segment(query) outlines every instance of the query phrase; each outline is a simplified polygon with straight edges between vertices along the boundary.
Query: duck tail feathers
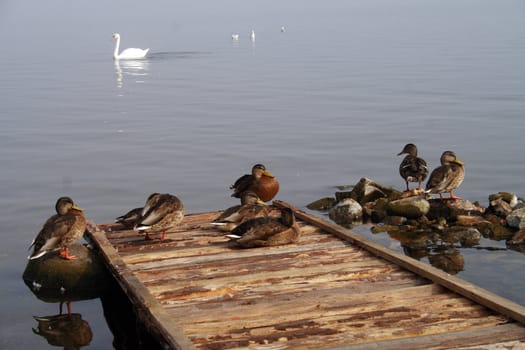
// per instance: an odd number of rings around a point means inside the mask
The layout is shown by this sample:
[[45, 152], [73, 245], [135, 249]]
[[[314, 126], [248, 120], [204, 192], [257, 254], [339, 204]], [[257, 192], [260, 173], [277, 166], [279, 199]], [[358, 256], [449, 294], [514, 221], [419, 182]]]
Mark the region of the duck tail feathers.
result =
[[29, 257], [28, 255], [28, 260], [33, 260], [41, 257], [47, 253], [47, 251], [45, 250], [37, 252], [36, 252], [32, 254]]

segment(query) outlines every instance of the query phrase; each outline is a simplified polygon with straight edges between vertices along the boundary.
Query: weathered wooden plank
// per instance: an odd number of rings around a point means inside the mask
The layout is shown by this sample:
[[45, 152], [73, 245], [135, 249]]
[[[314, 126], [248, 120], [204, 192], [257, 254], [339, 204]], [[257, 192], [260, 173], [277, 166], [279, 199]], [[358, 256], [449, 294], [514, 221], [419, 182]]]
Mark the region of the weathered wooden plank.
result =
[[285, 285], [279, 285], [277, 289], [272, 283], [240, 286], [224, 286], [220, 288], [208, 289], [204, 287], [197, 287], [189, 286], [183, 287], [179, 285], [175, 287], [168, 293], [157, 295], [153, 293], [161, 303], [167, 307], [171, 307], [186, 306], [194, 304], [205, 304], [210, 308], [212, 303], [222, 303], [229, 300], [243, 300], [248, 303], [252, 299], [257, 299], [263, 296], [287, 294], [297, 298], [304, 294], [312, 291], [329, 293], [342, 288], [347, 294], [368, 293], [379, 291], [388, 292], [395, 289], [406, 288], [425, 284], [425, 281], [414, 280], [413, 277], [405, 274], [399, 275], [390, 275], [386, 274], [382, 276], [375, 276], [373, 282], [370, 278], [357, 279], [348, 284], [348, 281], [331, 281], [327, 283], [321, 283], [309, 281], [307, 282], [297, 280]]
[[[189, 290], [194, 294], [198, 291], [208, 296], [213, 295], [221, 296], [223, 290], [228, 290], [228, 294], [247, 293], [253, 294], [256, 291], [261, 291], [261, 289], [267, 289], [269, 293], [276, 294], [284, 290], [304, 290], [308, 288], [313, 288], [317, 285], [323, 284], [327, 284], [339, 281], [344, 281], [348, 282], [354, 279], [373, 278], [380, 274], [387, 274], [392, 271], [392, 267], [382, 265], [374, 267], [369, 266], [360, 268], [354, 267], [355, 271], [351, 271], [337, 270], [330, 266], [320, 266], [315, 268], [296, 270], [282, 270], [270, 272], [265, 272], [199, 280], [191, 280], [191, 287]], [[151, 293], [161, 300], [169, 299], [173, 300], [180, 299], [186, 299], [185, 292], [187, 288], [180, 285], [188, 285], [178, 281], [163, 281], [163, 284], [147, 284]]]
[[100, 231], [94, 224], [90, 224], [89, 228], [86, 232], [86, 236], [99, 251], [106, 264], [127, 296], [128, 296], [137, 309], [137, 313], [151, 333], [156, 335], [161, 343], [167, 343], [170, 348], [181, 349], [195, 349], [193, 344], [178, 327], [172, 318], [168, 315], [166, 311], [149, 292], [145, 286], [131, 273], [107, 239], [104, 232]]
[[393, 251], [382, 246], [338, 225], [326, 221], [322, 219], [308, 214], [282, 201], [274, 201], [274, 205], [278, 207], [288, 207], [292, 209], [297, 217], [341, 238], [360, 246], [374, 254], [435, 282], [455, 292], [479, 303], [487, 307], [522, 323], [525, 323], [525, 307], [499, 296], [471, 283], [450, 275], [440, 270], [411, 258], [407, 256]]
[[[500, 317], [488, 314], [486, 308], [471, 303], [465, 304], [466, 299], [457, 296], [452, 298], [443, 294], [420, 295], [408, 292], [412, 300], [410, 305], [406, 307], [406, 300], [401, 299], [403, 292], [398, 290], [396, 296], [385, 299], [378, 295], [366, 302], [365, 295], [358, 296], [356, 300], [348, 300], [339, 295], [327, 300], [314, 298], [298, 305], [288, 305], [285, 297], [259, 302], [236, 306], [227, 304], [227, 308], [212, 309], [204, 306], [202, 310], [195, 308], [184, 311], [191, 312], [192, 318], [182, 319], [178, 322], [185, 330], [190, 338], [205, 338], [211, 335], [217, 335], [220, 344], [223, 339], [248, 342], [275, 342], [282, 338], [290, 339], [301, 338], [308, 334], [309, 340], [303, 339], [303, 343], [310, 342], [314, 344], [331, 344], [356, 343], [364, 341], [391, 339], [416, 335], [441, 333], [454, 330], [493, 326], [503, 322]], [[442, 312], [430, 312], [429, 310], [447, 309]], [[313, 336], [320, 336], [314, 342]], [[213, 345], [210, 340], [207, 345]], [[228, 348], [221, 345], [219, 348]]]
[[[175, 317], [191, 314], [191, 318], [180, 319], [177, 323], [184, 323], [186, 332], [190, 333], [197, 331], [199, 327], [227, 327], [238, 326], [238, 321], [242, 319], [242, 327], [254, 328], [305, 319], [316, 320], [322, 317], [337, 317], [348, 322], [356, 322], [360, 323], [373, 320], [377, 326], [380, 319], [389, 318], [393, 313], [397, 316], [390, 319], [399, 322], [408, 319], [425, 317], [429, 320], [443, 320], [469, 318], [475, 318], [474, 311], [479, 312], [480, 317], [486, 318], [490, 315], [491, 311], [455, 294], [444, 290], [439, 286], [433, 284], [393, 289], [386, 294], [382, 291], [376, 291], [364, 294], [350, 294], [347, 289], [341, 288], [334, 290], [314, 290], [300, 294], [295, 293], [261, 296], [250, 301], [234, 298], [223, 301], [222, 305], [218, 303], [186, 306], [177, 305], [173, 307], [166, 305], [167, 310]], [[196, 328], [191, 331], [189, 324], [194, 324]], [[387, 325], [382, 322], [379, 328]]]
[[178, 259], [170, 259], [172, 264], [154, 269], [133, 269], [136, 275], [145, 283], [166, 278], [183, 281], [214, 278], [242, 274], [249, 274], [259, 272], [270, 271], [276, 269], [282, 270], [289, 269], [305, 269], [322, 265], [337, 268], [336, 264], [354, 262], [360, 266], [368, 263], [369, 266], [385, 265], [390, 266], [396, 266], [390, 262], [379, 261], [368, 253], [363, 251], [353, 251], [346, 248], [336, 248], [329, 250], [317, 250], [301, 252], [281, 252], [269, 256], [260, 254], [256, 255], [245, 255], [241, 257], [237, 255], [219, 256], [212, 260], [202, 260], [198, 262]]
[[[195, 261], [215, 259], [220, 256], [222, 258], [228, 258], [228, 256], [245, 257], [264, 254], [270, 259], [272, 255], [287, 252], [306, 252], [321, 249], [335, 249], [348, 246], [348, 243], [340, 240], [336, 240], [328, 239], [329, 240], [320, 239], [317, 244], [304, 245], [298, 244], [291, 244], [283, 246], [267, 247], [263, 249], [246, 249], [238, 248], [231, 243], [226, 241], [197, 247], [187, 247], [179, 249], [168, 249], [152, 252], [138, 253], [123, 255], [122, 259], [133, 268], [144, 269], [148, 266], [154, 267], [158, 266], [161, 267], [165, 264], [171, 264], [170, 259], [175, 259], [188, 258]], [[132, 265], [143, 264], [138, 267]]]
[[[422, 335], [415, 337], [387, 340], [389, 341], [372, 342], [350, 345], [324, 347], [323, 350], [381, 350], [385, 349], [396, 350], [404, 350], [408, 349], [415, 350], [431, 350], [458, 349], [462, 347], [470, 347], [490, 344], [494, 344], [495, 339], [499, 343], [513, 341], [518, 341], [525, 342], [525, 328], [521, 325], [516, 323], [509, 323], [488, 328], [487, 327], [429, 335]], [[499, 349], [516, 349], [525, 348], [525, 343], [520, 345], [515, 343], [510, 347], [496, 347]]]
[[[178, 248], [207, 246], [211, 244], [231, 241], [225, 235], [225, 233], [215, 230], [209, 230], [196, 229], [186, 232], [168, 232], [166, 240], [162, 241], [158, 240], [150, 241], [145, 241], [144, 236], [139, 234], [135, 231], [131, 231], [133, 235], [115, 239], [111, 236], [109, 240], [118, 251], [121, 256], [125, 256], [134, 254], [138, 252], [149, 253], [153, 253], [160, 251], [172, 250]], [[319, 234], [320, 229], [310, 225], [301, 228], [302, 234], [302, 238], [297, 244], [307, 244], [312, 241], [327, 240], [340, 240], [331, 235], [323, 234]], [[228, 246], [234, 248], [234, 244]]]

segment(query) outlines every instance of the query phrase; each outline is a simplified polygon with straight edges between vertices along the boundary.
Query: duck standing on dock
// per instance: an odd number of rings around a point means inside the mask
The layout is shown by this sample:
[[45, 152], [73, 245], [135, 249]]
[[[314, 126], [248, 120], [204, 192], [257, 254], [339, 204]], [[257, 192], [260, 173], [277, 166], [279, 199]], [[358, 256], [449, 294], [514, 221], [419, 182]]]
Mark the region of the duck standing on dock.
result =
[[230, 188], [234, 190], [232, 197], [240, 198], [243, 192], [248, 191], [254, 192], [262, 201], [267, 202], [273, 199], [279, 190], [279, 183], [275, 177], [269, 172], [263, 164], [257, 164], [252, 167], [252, 173], [244, 175], [238, 179], [236, 181]]
[[[132, 209], [125, 214], [116, 218], [115, 222], [122, 224], [126, 229], [133, 229], [140, 221], [142, 217], [142, 212], [144, 207], [139, 207]], [[147, 199], [146, 203], [153, 203], [152, 198], [161, 195], [158, 193], [153, 193]]]
[[440, 199], [444, 199], [441, 193], [450, 192], [450, 199], [461, 199], [453, 194], [453, 190], [457, 189], [460, 186], [464, 179], [465, 173], [464, 164], [456, 155], [453, 151], [446, 151], [442, 153], [440, 160], [441, 166], [433, 170], [427, 183], [425, 191], [426, 193], [435, 194], [439, 194]]
[[144, 207], [138, 207], [131, 210], [125, 214], [116, 218], [115, 222], [122, 224], [126, 229], [131, 229], [139, 222], [143, 208]]
[[148, 197], [145, 205], [142, 210], [140, 219], [134, 227], [135, 230], [144, 231], [149, 230], [145, 234], [145, 240], [152, 240], [148, 233], [153, 232], [161, 232], [161, 236], [160, 240], [164, 240], [166, 237], [166, 230], [176, 226], [184, 219], [184, 206], [181, 200], [177, 197], [175, 195], [154, 193]]
[[211, 222], [212, 225], [217, 226], [219, 230], [229, 232], [245, 221], [255, 218], [268, 216], [272, 208], [264, 202], [260, 200], [258, 196], [252, 191], [244, 191], [241, 196], [241, 204], [233, 206], [225, 210], [221, 215]]
[[236, 243], [245, 248], [273, 246], [283, 245], [293, 243], [299, 238], [301, 231], [296, 221], [292, 209], [288, 208], [281, 208], [281, 217], [277, 218], [269, 217], [255, 218], [244, 222], [235, 228], [228, 237], [236, 241]]
[[69, 246], [77, 241], [83, 236], [86, 229], [87, 222], [82, 209], [74, 203], [70, 197], [60, 197], [57, 201], [55, 205], [56, 214], [52, 216], [47, 220], [29, 248], [34, 247], [33, 253], [27, 258], [32, 259], [36, 259], [44, 255], [49, 252], [59, 250], [59, 255], [68, 260], [76, 259], [77, 256], [69, 255]]
[[421, 191], [421, 184], [427, 177], [429, 172], [426, 161], [418, 157], [418, 153], [417, 148], [415, 144], [410, 143], [405, 145], [402, 151], [398, 155], [406, 154], [405, 158], [401, 161], [399, 168], [399, 172], [401, 176], [406, 182], [406, 191], [409, 192], [409, 182], [418, 182], [418, 191]]

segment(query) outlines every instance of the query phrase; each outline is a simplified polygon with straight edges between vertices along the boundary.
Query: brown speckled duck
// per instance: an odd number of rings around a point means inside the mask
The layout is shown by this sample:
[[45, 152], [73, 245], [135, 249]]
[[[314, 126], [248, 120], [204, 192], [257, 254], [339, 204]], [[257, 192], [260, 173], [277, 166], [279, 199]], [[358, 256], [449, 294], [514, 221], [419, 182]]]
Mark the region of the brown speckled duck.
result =
[[425, 193], [438, 194], [442, 200], [443, 198], [442, 193], [449, 192], [450, 194], [450, 199], [460, 199], [452, 193], [452, 192], [460, 186], [464, 179], [465, 173], [464, 164], [456, 155], [453, 151], [444, 151], [440, 158], [441, 166], [433, 170], [427, 183]]
[[244, 191], [241, 196], [241, 204], [233, 206], [227, 209], [210, 224], [218, 227], [222, 231], [226, 231], [228, 232], [232, 230], [240, 224], [248, 220], [259, 217], [266, 217], [271, 211], [271, 207], [264, 202], [260, 200], [258, 196], [252, 191]]
[[69, 255], [69, 246], [79, 240], [83, 235], [86, 229], [87, 222], [82, 209], [75, 204], [71, 198], [67, 197], [60, 197], [57, 201], [55, 207], [57, 214], [52, 216], [47, 220], [29, 248], [34, 247], [33, 253], [27, 258], [32, 259], [36, 259], [50, 252], [58, 250], [60, 255], [64, 258], [69, 260], [76, 259], [77, 256]]
[[[115, 222], [122, 224], [126, 229], [133, 229], [140, 221], [142, 217], [142, 215], [143, 207], [139, 207], [132, 209], [125, 214], [116, 218]], [[146, 202], [147, 203], [151, 201], [153, 197], [160, 195], [159, 193], [152, 193], [148, 198]]]
[[150, 240], [149, 232], [161, 232], [160, 240], [164, 240], [166, 236], [166, 230], [176, 226], [184, 219], [184, 206], [181, 200], [176, 196], [169, 194], [161, 194], [155, 193], [150, 195], [142, 211], [140, 219], [135, 226], [134, 229], [141, 231], [145, 231], [145, 239]]
[[409, 191], [409, 182], [418, 182], [418, 190], [421, 190], [421, 184], [427, 177], [429, 172], [426, 161], [416, 155], [418, 154], [417, 148], [415, 144], [410, 143], [405, 145], [402, 151], [398, 155], [406, 154], [405, 158], [401, 161], [399, 168], [399, 172], [401, 176], [406, 182], [406, 191]]
[[240, 198], [242, 193], [246, 191], [253, 191], [262, 201], [267, 202], [273, 199], [279, 190], [279, 183], [275, 177], [268, 171], [264, 165], [260, 164], [257, 164], [252, 167], [252, 173], [244, 175], [238, 179], [236, 181], [230, 188], [234, 190], [232, 197]]
[[277, 218], [270, 217], [256, 218], [244, 222], [238, 226], [227, 236], [235, 240], [237, 244], [245, 248], [283, 245], [293, 243], [299, 238], [301, 231], [295, 220], [294, 212], [289, 208], [283, 208], [281, 211], [281, 217]]
[[144, 207], [139, 207], [131, 210], [125, 214], [116, 218], [115, 222], [122, 224], [126, 229], [131, 229], [139, 222], [143, 208]]

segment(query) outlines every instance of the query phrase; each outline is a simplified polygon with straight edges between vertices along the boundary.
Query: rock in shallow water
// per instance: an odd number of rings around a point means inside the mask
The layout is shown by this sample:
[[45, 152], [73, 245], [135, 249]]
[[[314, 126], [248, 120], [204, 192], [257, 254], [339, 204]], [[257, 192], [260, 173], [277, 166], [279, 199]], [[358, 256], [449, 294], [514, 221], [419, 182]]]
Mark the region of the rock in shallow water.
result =
[[461, 199], [452, 200], [448, 199], [444, 200], [438, 199], [429, 200], [430, 205], [430, 209], [427, 216], [431, 219], [442, 217], [452, 220], [456, 220], [457, 217], [461, 215], [472, 216], [481, 216], [485, 213], [485, 208], [478, 206], [467, 200]]
[[518, 228], [520, 229], [525, 228], [525, 208], [521, 208], [513, 211], [509, 214], [506, 218], [507, 225], [513, 228]]
[[388, 203], [386, 208], [389, 215], [397, 216], [401, 216], [412, 219], [415, 219], [427, 214], [430, 208], [429, 202], [425, 199], [421, 197], [410, 197], [397, 200]]
[[311, 203], [306, 206], [308, 209], [313, 210], [322, 211], [331, 209], [336, 203], [336, 199], [332, 197], [325, 197]]
[[339, 224], [349, 224], [353, 223], [362, 219], [363, 214], [363, 210], [360, 204], [356, 201], [350, 198], [348, 198], [338, 203], [335, 207], [330, 210], [329, 215], [330, 219]]
[[108, 285], [110, 276], [99, 256], [91, 250], [81, 244], [77, 243], [70, 247], [70, 253], [78, 257], [76, 260], [67, 260], [54, 253], [49, 253], [37, 259], [29, 260], [23, 275], [24, 282], [38, 298], [46, 302], [69, 301], [82, 300], [95, 298], [105, 291]]

